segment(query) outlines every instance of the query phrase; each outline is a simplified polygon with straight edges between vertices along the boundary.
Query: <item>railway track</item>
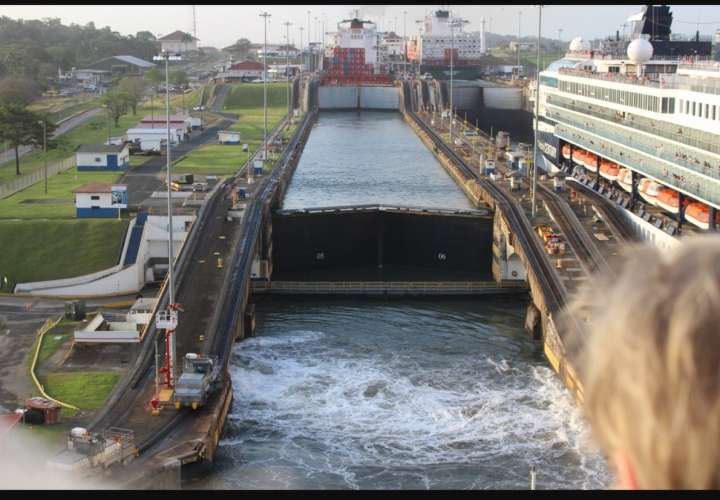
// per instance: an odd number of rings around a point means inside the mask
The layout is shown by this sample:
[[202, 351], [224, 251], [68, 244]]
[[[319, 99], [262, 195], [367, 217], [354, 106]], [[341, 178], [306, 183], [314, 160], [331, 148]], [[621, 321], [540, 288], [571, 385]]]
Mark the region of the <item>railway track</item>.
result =
[[549, 188], [538, 182], [538, 193], [546, 205], [546, 209], [550, 213], [573, 250], [585, 272], [588, 276], [596, 272], [605, 273], [613, 273], [605, 258], [590, 237], [568, 204]]
[[587, 198], [591, 200], [615, 236], [622, 243], [639, 241], [639, 238], [635, 230], [622, 215], [619, 210], [623, 210], [606, 198], [589, 187], [578, 181], [573, 177], [567, 177], [572, 184], [572, 188]]

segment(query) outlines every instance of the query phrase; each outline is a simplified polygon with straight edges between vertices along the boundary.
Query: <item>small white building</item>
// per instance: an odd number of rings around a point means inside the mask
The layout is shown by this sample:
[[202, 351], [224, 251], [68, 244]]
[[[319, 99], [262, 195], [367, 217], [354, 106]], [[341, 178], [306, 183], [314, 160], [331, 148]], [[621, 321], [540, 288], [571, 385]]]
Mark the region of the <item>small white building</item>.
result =
[[127, 208], [128, 199], [127, 190], [127, 185], [93, 182], [77, 188], [73, 191], [75, 194], [76, 217], [81, 218], [105, 218], [118, 217], [122, 208]]
[[142, 334], [152, 319], [152, 313], [157, 303], [158, 298], [138, 298], [126, 315], [107, 313], [99, 313], [81, 330], [74, 331], [74, 342], [79, 343], [139, 343], [142, 339]]
[[199, 40], [188, 33], [178, 30], [175, 31], [158, 39], [161, 45], [161, 51], [164, 51], [172, 53], [182, 53], [197, 50], [197, 44]]
[[[144, 151], [160, 151], [162, 146], [165, 142], [167, 137], [167, 130], [164, 126], [163, 128], [136, 128], [128, 129], [127, 134], [128, 141], [140, 144], [140, 149]], [[171, 145], [174, 146], [180, 142], [182, 142], [186, 132], [184, 126], [174, 128], [171, 124], [170, 131]]]
[[126, 170], [129, 165], [129, 150], [128, 146], [124, 144], [118, 145], [111, 144], [107, 145], [94, 145], [81, 145], [76, 152], [76, 165], [78, 171], [113, 171]]
[[228, 130], [218, 131], [218, 139], [220, 144], [231, 144], [235, 145], [240, 144], [240, 132]]

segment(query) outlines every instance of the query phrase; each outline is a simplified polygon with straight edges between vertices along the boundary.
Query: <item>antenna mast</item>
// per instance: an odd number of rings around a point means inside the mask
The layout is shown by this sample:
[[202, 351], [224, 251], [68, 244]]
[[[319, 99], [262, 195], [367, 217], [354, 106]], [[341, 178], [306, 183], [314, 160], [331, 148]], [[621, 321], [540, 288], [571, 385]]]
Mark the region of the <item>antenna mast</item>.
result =
[[198, 38], [197, 27], [197, 26], [196, 5], [192, 5], [192, 9], [193, 27], [193, 35], [196, 39]]

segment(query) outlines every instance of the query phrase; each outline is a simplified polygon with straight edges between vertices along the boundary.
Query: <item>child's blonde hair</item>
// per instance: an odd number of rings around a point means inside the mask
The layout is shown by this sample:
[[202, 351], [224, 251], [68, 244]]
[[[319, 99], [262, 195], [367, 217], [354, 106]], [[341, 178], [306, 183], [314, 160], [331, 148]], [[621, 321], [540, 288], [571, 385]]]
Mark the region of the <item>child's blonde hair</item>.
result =
[[626, 256], [616, 276], [595, 277], [583, 288], [568, 311], [576, 317], [587, 320], [587, 338], [573, 338], [576, 349], [573, 363], [579, 371], [584, 387], [584, 408], [598, 442], [609, 454], [622, 449], [632, 466], [639, 487], [654, 489], [720, 489], [720, 235], [707, 235], [688, 239], [671, 252], [663, 253], [653, 248], [636, 248]]

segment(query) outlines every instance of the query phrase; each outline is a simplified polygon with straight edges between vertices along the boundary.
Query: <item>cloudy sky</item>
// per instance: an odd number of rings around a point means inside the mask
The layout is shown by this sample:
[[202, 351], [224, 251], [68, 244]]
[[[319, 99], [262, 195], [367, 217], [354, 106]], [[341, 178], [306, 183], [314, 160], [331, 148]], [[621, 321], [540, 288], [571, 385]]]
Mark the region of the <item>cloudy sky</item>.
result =
[[[286, 20], [293, 23], [290, 29], [290, 40], [297, 44], [300, 36], [299, 27], [303, 27], [303, 42], [307, 43], [308, 23], [308, 9], [310, 13], [310, 32], [313, 40], [318, 40], [319, 21], [326, 18], [326, 31], [332, 31], [336, 23], [358, 9], [363, 17], [375, 21], [384, 29], [396, 28], [399, 34], [403, 33], [403, 13], [406, 12], [406, 30], [409, 35], [416, 30], [415, 22], [440, 5], [299, 5], [200, 5], [196, 7], [199, 39], [202, 45], [221, 47], [229, 45], [242, 36], [258, 43], [263, 39], [263, 26], [259, 14], [264, 10], [271, 14], [268, 26], [268, 43], [275, 43], [284, 41]], [[105, 5], [0, 5], [0, 14], [13, 18], [34, 19], [47, 17], [58, 18], [65, 24], [83, 24], [93, 21], [98, 28], [108, 26], [123, 34], [134, 34], [138, 31], [147, 30], [155, 34], [167, 34], [175, 30], [192, 31], [192, 5], [134, 5], [121, 6]], [[575, 36], [590, 38], [605, 36], [621, 28], [627, 17], [639, 11], [641, 5], [548, 5], [543, 8], [543, 36], [558, 37], [558, 29], [562, 29], [561, 38], [566, 41]], [[470, 22], [466, 29], [471, 30], [479, 29], [482, 16], [486, 18], [486, 29], [495, 33], [517, 34], [519, 17], [522, 35], [535, 34], [537, 30], [537, 7], [526, 5], [459, 5], [451, 9]], [[720, 5], [675, 5], [670, 7], [674, 14], [673, 33], [693, 33], [698, 28], [702, 34], [710, 35], [720, 28]]]

